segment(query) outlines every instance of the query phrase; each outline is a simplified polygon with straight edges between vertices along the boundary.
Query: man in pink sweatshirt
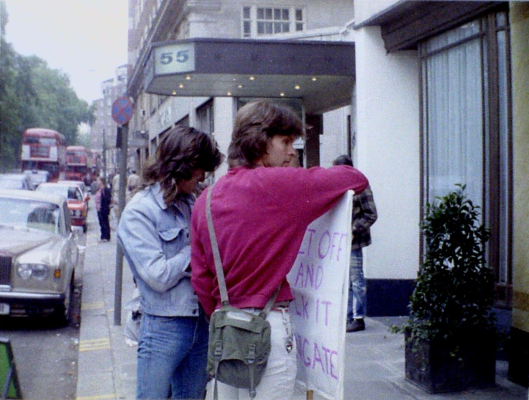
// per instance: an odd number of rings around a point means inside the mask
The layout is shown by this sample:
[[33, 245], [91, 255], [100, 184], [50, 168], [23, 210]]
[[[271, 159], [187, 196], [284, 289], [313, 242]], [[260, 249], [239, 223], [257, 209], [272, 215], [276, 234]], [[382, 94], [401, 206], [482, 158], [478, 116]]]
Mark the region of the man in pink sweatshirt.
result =
[[[302, 123], [293, 110], [281, 105], [260, 100], [249, 103], [240, 109], [237, 115], [228, 152], [229, 172], [215, 183], [212, 195], [211, 209], [231, 306], [241, 308], [262, 309], [281, 283], [275, 307], [268, 317], [272, 330], [272, 348], [265, 374], [257, 388], [257, 399], [289, 399], [293, 397], [296, 372], [296, 349], [289, 345], [293, 341], [288, 304], [294, 299], [286, 278], [295, 260], [308, 225], [333, 207], [345, 192], [351, 189], [358, 193], [368, 186], [368, 181], [362, 173], [350, 166], [338, 166], [326, 169], [318, 167], [307, 169], [289, 167], [296, 154], [293, 144], [296, 139], [303, 136]], [[205, 209], [207, 190], [195, 202], [191, 223], [192, 249], [191, 261], [192, 271], [192, 285], [208, 317], [220, 306], [220, 296], [207, 225]], [[238, 399], [248, 397], [248, 390], [235, 388], [218, 382], [219, 399]]]

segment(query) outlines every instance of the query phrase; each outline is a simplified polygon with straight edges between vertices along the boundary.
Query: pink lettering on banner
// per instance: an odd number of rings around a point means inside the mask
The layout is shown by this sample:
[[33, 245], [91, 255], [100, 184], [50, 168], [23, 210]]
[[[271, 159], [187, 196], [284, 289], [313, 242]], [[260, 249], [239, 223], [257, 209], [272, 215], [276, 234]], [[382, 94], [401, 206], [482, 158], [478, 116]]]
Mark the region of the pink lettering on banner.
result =
[[293, 301], [294, 306], [296, 315], [300, 317], [305, 319], [309, 319], [308, 309], [309, 301], [303, 294], [300, 295], [295, 297]]
[[343, 249], [343, 242], [347, 237], [347, 233], [337, 232], [331, 232], [328, 230], [323, 231], [321, 234], [312, 228], [308, 228], [306, 234], [298, 254], [303, 255], [310, 258], [314, 235], [315, 237], [320, 236], [318, 243], [318, 255], [320, 259], [330, 258], [330, 260], [339, 261], [340, 259], [340, 254]]
[[296, 333], [295, 337], [298, 355], [306, 367], [310, 367], [313, 371], [322, 373], [329, 376], [335, 380], [339, 380], [339, 378], [336, 374], [336, 368], [338, 361], [337, 359], [339, 356], [337, 351], [326, 347], [316, 342], [312, 343], [306, 338]]
[[324, 259], [328, 257], [330, 261], [331, 260], [335, 261], [339, 261], [340, 255], [343, 249], [342, 245], [344, 238], [347, 238], [347, 234], [339, 232], [334, 232], [331, 234], [327, 229], [322, 235], [319, 242], [318, 249], [318, 255], [320, 259]]
[[[298, 254], [305, 254], [305, 249], [307, 252], [306, 256], [310, 258], [310, 252], [312, 245], [312, 239], [316, 231], [312, 228], [308, 228], [306, 232], [305, 237], [302, 244]], [[308, 242], [307, 247], [304, 247], [305, 241], [306, 243], [305, 238], [307, 238], [307, 232], [308, 234]]]
[[315, 323], [319, 324], [321, 320], [326, 327], [329, 323], [330, 307], [332, 306], [332, 302], [327, 300], [321, 300], [317, 298], [313, 301], [302, 294], [298, 294], [293, 301], [294, 309], [295, 314], [299, 317], [306, 320], [313, 319]]
[[316, 299], [316, 323], [318, 323], [319, 322], [320, 306], [324, 306], [324, 320], [325, 326], [328, 326], [329, 307], [332, 303], [329, 301], [323, 300], [325, 301], [320, 301], [320, 299]]
[[313, 264], [306, 264], [300, 263], [296, 277], [295, 281], [294, 286], [306, 288], [309, 287], [316, 290], [320, 287], [323, 280], [323, 267], [320, 265], [315, 268]]
[[308, 349], [310, 346], [308, 339], [304, 338], [303, 337], [299, 335], [295, 335], [296, 344], [298, 355], [303, 362], [303, 364], [308, 368], [311, 364], [311, 359], [305, 354], [308, 354]]

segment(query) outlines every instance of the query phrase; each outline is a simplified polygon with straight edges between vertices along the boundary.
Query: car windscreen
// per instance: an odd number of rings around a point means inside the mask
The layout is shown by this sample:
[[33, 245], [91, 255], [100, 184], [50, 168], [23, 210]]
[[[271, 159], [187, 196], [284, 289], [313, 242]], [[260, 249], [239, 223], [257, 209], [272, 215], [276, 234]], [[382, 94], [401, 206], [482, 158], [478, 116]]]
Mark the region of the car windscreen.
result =
[[0, 188], [3, 189], [26, 189], [24, 182], [25, 178], [26, 177], [0, 176]]
[[41, 201], [17, 199], [0, 197], [0, 225], [15, 227], [29, 228], [54, 233], [59, 233], [59, 222], [60, 210], [58, 205]]
[[62, 196], [64, 198], [70, 200], [84, 200], [82, 194], [80, 190], [77, 186], [71, 186], [51, 185], [46, 186], [39, 186], [37, 190], [47, 193], [50, 193]]

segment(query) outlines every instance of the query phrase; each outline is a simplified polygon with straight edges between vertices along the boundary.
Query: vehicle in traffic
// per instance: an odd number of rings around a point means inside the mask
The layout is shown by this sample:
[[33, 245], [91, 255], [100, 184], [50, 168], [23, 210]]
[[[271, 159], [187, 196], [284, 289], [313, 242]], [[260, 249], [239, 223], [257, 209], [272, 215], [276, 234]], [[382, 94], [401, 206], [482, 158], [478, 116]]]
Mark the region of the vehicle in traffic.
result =
[[27, 174], [23, 173], [8, 173], [4, 174], [0, 174], [0, 189], [14, 189], [27, 190], [31, 190], [31, 183], [29, 178]]
[[75, 270], [79, 257], [76, 235], [72, 232], [70, 216], [66, 200], [60, 196], [41, 192], [20, 190], [0, 190], [0, 266], [0, 316], [40, 316], [53, 315], [62, 323], [69, 321]]
[[23, 172], [28, 176], [30, 183], [30, 189], [33, 190], [41, 183], [50, 181], [49, 180], [50, 175], [48, 171], [44, 170], [27, 170]]
[[55, 194], [63, 197], [67, 202], [68, 209], [70, 209], [71, 225], [81, 227], [86, 234], [87, 228], [87, 218], [88, 208], [83, 194], [79, 186], [74, 183], [61, 183], [55, 182], [53, 183], [41, 183], [36, 189], [37, 192], [42, 192]]
[[87, 206], [88, 211], [88, 207], [90, 198], [90, 194], [86, 185], [83, 181], [73, 180], [61, 180], [63, 181], [59, 181], [56, 183], [65, 184], [75, 184], [79, 186], [83, 195], [84, 198]]
[[79, 180], [85, 182], [88, 186], [93, 180], [92, 174], [93, 166], [93, 154], [91, 150], [83, 146], [68, 146], [66, 152], [66, 167], [65, 178], [68, 180]]
[[54, 130], [42, 128], [29, 128], [23, 133], [21, 159], [21, 170], [45, 170], [49, 172], [49, 180], [53, 182], [64, 178], [66, 163], [66, 143], [65, 136]]

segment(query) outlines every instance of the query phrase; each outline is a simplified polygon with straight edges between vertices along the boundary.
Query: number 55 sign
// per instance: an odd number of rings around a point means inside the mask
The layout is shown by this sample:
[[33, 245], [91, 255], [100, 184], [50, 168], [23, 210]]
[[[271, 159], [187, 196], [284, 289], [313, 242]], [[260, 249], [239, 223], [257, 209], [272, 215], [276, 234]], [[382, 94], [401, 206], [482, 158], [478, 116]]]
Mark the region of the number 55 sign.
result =
[[188, 44], [174, 44], [165, 46], [161, 46], [154, 49], [155, 63], [155, 74], [158, 75], [180, 73], [182, 73], [194, 71], [195, 67], [195, 51], [193, 42]]

